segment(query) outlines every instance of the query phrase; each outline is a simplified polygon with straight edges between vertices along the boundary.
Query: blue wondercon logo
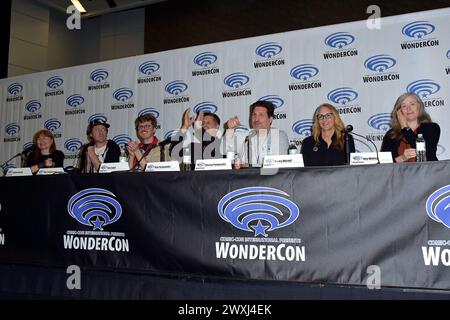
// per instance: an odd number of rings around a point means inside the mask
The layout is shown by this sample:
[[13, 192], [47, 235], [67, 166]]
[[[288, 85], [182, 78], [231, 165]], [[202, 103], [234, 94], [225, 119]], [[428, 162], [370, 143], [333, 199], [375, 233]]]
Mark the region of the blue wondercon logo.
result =
[[39, 101], [35, 100], [30, 100], [30, 101], [26, 103], [25, 108], [27, 111], [31, 113], [35, 113], [37, 111], [41, 108], [41, 103]]
[[239, 72], [235, 72], [237, 73], [233, 73], [224, 78], [224, 84], [231, 88], [236, 89], [241, 87], [249, 82], [249, 77], [243, 73]]
[[426, 211], [428, 216], [435, 221], [444, 225], [448, 228], [450, 228], [450, 185], [441, 188], [432, 193], [428, 198], [426, 202]]
[[154, 61], [145, 61], [147, 62], [143, 62], [139, 67], [139, 71], [143, 74], [150, 76], [151, 75], [160, 69], [160, 65]]
[[165, 86], [165, 91], [173, 95], [177, 95], [187, 90], [188, 89], [188, 85], [182, 81], [180, 80], [176, 80], [169, 83]]
[[56, 89], [63, 85], [63, 79], [61, 77], [57, 76], [52, 76], [54, 77], [50, 77], [47, 81], [47, 87], [51, 89]]
[[88, 188], [90, 189], [85, 189], [77, 193], [71, 197], [68, 203], [67, 208], [69, 214], [80, 223], [87, 226], [92, 226], [94, 231], [98, 230], [102, 231], [104, 226], [114, 223], [122, 216], [122, 208], [115, 195], [111, 192], [105, 189], [97, 188]]
[[415, 21], [417, 22], [413, 22], [406, 25], [402, 28], [402, 34], [412, 38], [420, 39], [434, 32], [435, 28], [436, 27], [427, 21]]
[[411, 92], [416, 94], [420, 96], [422, 98], [426, 98], [430, 95], [436, 93], [440, 90], [440, 85], [434, 81], [429, 79], [425, 79], [421, 80], [418, 80], [411, 83], [407, 86], [407, 92]]
[[124, 134], [120, 134], [115, 136], [114, 136], [112, 140], [116, 143], [119, 147], [124, 148], [127, 143], [131, 141], [131, 139], [128, 135]]
[[176, 135], [179, 131], [178, 129], [174, 129], [176, 130], [171, 130], [165, 133], [164, 137], [164, 141], [165, 140], [169, 139]]
[[14, 83], [10, 85], [9, 85], [7, 90], [9, 94], [16, 95], [23, 91], [23, 86], [19, 83]]
[[230, 192], [221, 199], [218, 204], [218, 212], [220, 217], [225, 221], [231, 224], [238, 229], [249, 232], [254, 232], [255, 237], [259, 235], [266, 237], [268, 236], [266, 232], [270, 232], [287, 226], [295, 222], [299, 216], [299, 208], [295, 203], [288, 199], [289, 195], [283, 191], [274, 188], [266, 187], [247, 187]]
[[79, 139], [75, 138], [71, 138], [67, 140], [66, 140], [64, 144], [64, 147], [67, 151], [72, 152], [76, 152], [82, 145], [82, 141]]
[[262, 44], [256, 48], [255, 53], [259, 56], [263, 58], [270, 59], [279, 54], [282, 52], [282, 48], [278, 43], [274, 42], [270, 42]]
[[204, 52], [199, 54], [194, 57], [193, 62], [199, 66], [204, 68], [209, 67], [209, 66], [217, 61], [217, 57], [214, 53], [210, 52]]
[[292, 126], [292, 131], [300, 135], [306, 136], [306, 137], [311, 135], [313, 122], [311, 119], [305, 119], [295, 122]]
[[444, 152], [445, 154], [446, 148], [442, 145], [438, 144], [437, 147], [436, 155], [439, 156], [443, 154]]
[[133, 96], [133, 92], [131, 89], [127, 88], [120, 88], [115, 91], [114, 90], [113, 97], [114, 99], [121, 102], [124, 102], [128, 100]]
[[275, 107], [275, 109], [281, 108], [284, 104], [284, 101], [280, 96], [276, 95], [267, 95], [262, 97], [258, 100], [263, 101], [268, 101], [272, 103]]
[[237, 128], [235, 130], [236, 133], [248, 133], [250, 131], [249, 128], [246, 127], [241, 125], [242, 126], [240, 126]]
[[364, 66], [368, 69], [373, 71], [382, 73], [396, 65], [396, 59], [388, 55], [382, 54], [378, 55], [376, 55], [369, 58], [364, 62]]
[[28, 149], [32, 147], [33, 146], [33, 142], [29, 141], [31, 142], [28, 142], [24, 144], [22, 149], [23, 151]]
[[326, 45], [332, 47], [332, 48], [341, 49], [349, 45], [355, 41], [355, 37], [349, 33], [347, 32], [336, 32], [326, 37], [325, 41], [324, 41]]
[[19, 124], [15, 123], [10, 123], [5, 126], [5, 133], [11, 136], [18, 134], [20, 132], [20, 128]]
[[292, 77], [299, 80], [306, 81], [315, 76], [319, 73], [319, 69], [313, 65], [309, 64], [301, 64], [291, 69], [290, 73], [291, 77]]
[[450, 59], [450, 50], [448, 50], [446, 54], [447, 59]]
[[91, 72], [90, 76], [89, 76], [91, 80], [97, 83], [103, 82], [104, 81], [108, 78], [109, 74], [107, 70], [103, 68], [98, 68], [100, 69], [95, 69], [95, 70]]
[[345, 105], [350, 102], [355, 100], [358, 96], [358, 93], [351, 88], [347, 87], [341, 87], [343, 88], [338, 88], [333, 90], [329, 92], [327, 96], [328, 100], [341, 105]]
[[214, 103], [210, 102], [204, 102], [197, 104], [193, 109], [194, 113], [199, 113], [200, 111], [212, 113], [217, 113], [215, 112], [219, 109], [218, 108]]
[[88, 119], [88, 123], [91, 123], [97, 120], [99, 120], [100, 123], [107, 123], [107, 118], [104, 114], [100, 113], [98, 113], [91, 115]]
[[145, 108], [138, 113], [138, 117], [145, 115], [151, 115], [155, 117], [155, 118], [159, 118], [160, 113], [159, 112], [159, 111], [153, 108]]
[[[3, 171], [3, 172], [7, 173], [8, 170], [12, 168], [16, 168], [17, 167], [13, 164], [7, 163], [6, 164], [0, 165], [0, 167]], [[0, 206], [0, 211], [1, 209], [1, 204]]]
[[373, 115], [369, 118], [367, 124], [371, 127], [375, 129], [380, 130], [385, 132], [391, 128], [391, 114], [389, 113], [381, 113]]
[[46, 129], [52, 132], [54, 132], [61, 127], [61, 122], [59, 121], [55, 118], [52, 118], [45, 121], [44, 126]]
[[70, 96], [66, 99], [66, 104], [71, 107], [75, 108], [79, 106], [84, 103], [85, 100], [84, 97], [79, 94], [74, 94]]

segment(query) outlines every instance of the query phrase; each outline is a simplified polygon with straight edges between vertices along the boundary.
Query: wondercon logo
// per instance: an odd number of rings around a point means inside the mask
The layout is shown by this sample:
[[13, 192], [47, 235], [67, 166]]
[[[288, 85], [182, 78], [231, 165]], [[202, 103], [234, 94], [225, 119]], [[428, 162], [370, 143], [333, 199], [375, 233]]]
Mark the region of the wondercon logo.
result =
[[248, 133], [250, 131], [249, 128], [246, 127], [241, 125], [242, 126], [240, 126], [237, 128], [235, 130], [236, 133]]
[[328, 93], [327, 97], [328, 99], [329, 100], [333, 102], [341, 105], [345, 105], [350, 102], [355, 100], [358, 96], [358, 93], [351, 88], [347, 87], [341, 87], [343, 88], [339, 88], [335, 89]]
[[284, 105], [284, 101], [283, 100], [280, 96], [276, 95], [267, 95], [265, 96], [264, 96], [257, 100], [264, 101], [268, 101], [272, 103], [275, 107], [276, 110]]
[[133, 92], [131, 89], [127, 88], [120, 88], [115, 91], [114, 90], [113, 97], [114, 99], [121, 102], [124, 102], [128, 100], [133, 96]]
[[95, 70], [91, 72], [90, 76], [89, 76], [92, 81], [99, 83], [104, 81], [108, 78], [109, 74], [107, 70], [103, 68], [98, 68], [100, 69], [95, 69]]
[[269, 42], [267, 43], [262, 44], [256, 48], [255, 53], [259, 56], [263, 58], [270, 59], [282, 52], [282, 48], [278, 43], [274, 42]]
[[75, 108], [83, 104], [84, 100], [83, 96], [82, 96], [79, 94], [74, 94], [70, 96], [66, 99], [66, 104], [71, 107]]
[[438, 143], [437, 148], [436, 155], [439, 156], [443, 154], [446, 150], [444, 146], [439, 144]]
[[306, 81], [315, 76], [319, 73], [319, 69], [313, 65], [309, 64], [301, 64], [291, 69], [290, 74], [293, 78], [304, 81]]
[[95, 120], [99, 120], [100, 123], [107, 123], [107, 117], [103, 114], [99, 113], [91, 115], [88, 119], [88, 123], [93, 123]]
[[44, 126], [46, 129], [52, 132], [54, 132], [61, 127], [61, 122], [59, 121], [55, 118], [52, 118], [45, 121]]
[[115, 136], [111, 139], [121, 148], [124, 148], [127, 143], [131, 141], [131, 139], [128, 135], [124, 134], [120, 134]]
[[205, 112], [214, 113], [218, 110], [218, 107], [211, 102], [204, 102], [197, 104], [193, 109], [194, 113], [198, 113], [201, 111]]
[[211, 52], [204, 52], [195, 56], [193, 60], [194, 63], [201, 67], [209, 67], [209, 66], [217, 61], [217, 56]]
[[169, 139], [176, 135], [179, 131], [178, 129], [174, 129], [176, 130], [171, 130], [166, 133], [165, 132], [164, 139], [165, 140]]
[[57, 76], [52, 76], [54, 77], [50, 77], [47, 81], [47, 87], [51, 89], [56, 89], [60, 87], [63, 83], [63, 79], [61, 77]]
[[435, 28], [436, 27], [427, 21], [415, 21], [417, 22], [413, 22], [406, 25], [402, 28], [402, 34], [403, 34], [411, 38], [421, 39], [421, 38], [434, 32]]
[[218, 212], [220, 217], [225, 221], [231, 224], [238, 229], [249, 232], [254, 232], [255, 237], [259, 235], [267, 237], [267, 233], [287, 226], [295, 222], [299, 216], [299, 208], [295, 203], [288, 199], [289, 195], [283, 191], [274, 188], [264, 187], [248, 187], [233, 191], [224, 196], [218, 203]]
[[418, 80], [411, 83], [407, 86], [407, 92], [411, 92], [416, 94], [420, 96], [422, 98], [426, 98], [430, 95], [436, 93], [440, 90], [440, 85], [432, 80], [428, 79], [424, 79], [422, 80]]
[[155, 72], [160, 69], [160, 65], [154, 61], [145, 61], [147, 62], [143, 62], [139, 67], [139, 71], [143, 74], [150, 76], [151, 75]]
[[233, 73], [224, 78], [224, 84], [231, 88], [237, 89], [246, 84], [250, 81], [249, 77], [243, 73], [239, 72], [235, 73]]
[[[16, 168], [16, 166], [12, 164], [8, 163], [2, 165], [0, 165], [0, 168], [4, 171], [2, 172], [7, 173], [8, 170], [12, 168]], [[1, 203], [0, 205], [0, 211], [1, 209]]]
[[446, 54], [447, 59], [450, 59], [450, 50], [448, 50]]
[[67, 140], [66, 140], [64, 144], [64, 147], [67, 151], [72, 152], [76, 152], [82, 145], [82, 141], [79, 139], [75, 138], [71, 138]]
[[391, 128], [391, 114], [389, 113], [381, 113], [373, 115], [369, 118], [367, 124], [371, 127], [375, 129], [380, 130], [385, 132]]
[[14, 83], [10, 85], [7, 90], [9, 94], [16, 95], [23, 91], [23, 86], [19, 83]]
[[367, 69], [378, 72], [384, 72], [389, 69], [396, 65], [396, 59], [388, 55], [382, 54], [378, 55], [376, 55], [369, 58], [364, 62], [364, 65]]
[[295, 122], [292, 126], [292, 131], [296, 133], [303, 136], [310, 136], [312, 132], [312, 128], [313, 122], [311, 119], [305, 119]]
[[450, 228], [450, 185], [441, 188], [432, 193], [428, 198], [426, 202], [426, 211], [428, 216], [435, 221], [444, 225], [448, 228]]
[[98, 230], [102, 231], [104, 226], [114, 223], [121, 217], [122, 212], [122, 208], [115, 195], [111, 192], [105, 189], [97, 188], [89, 188], [81, 191], [72, 196], [69, 201], [67, 207], [68, 213], [76, 220], [80, 223], [87, 226], [92, 226], [94, 231]]
[[30, 100], [30, 101], [26, 103], [25, 108], [27, 111], [31, 113], [35, 113], [37, 111], [41, 108], [41, 103], [39, 101], [35, 100]]
[[138, 113], [138, 117], [139, 117], [143, 115], [147, 115], [148, 114], [154, 116], [156, 118], [158, 118], [160, 114], [159, 111], [153, 108], [145, 108]]
[[188, 86], [187, 84], [180, 80], [176, 80], [169, 83], [165, 86], [165, 91], [173, 95], [177, 95], [187, 90]]
[[11, 136], [13, 136], [19, 133], [20, 132], [20, 128], [19, 124], [15, 123], [10, 123], [5, 126], [5, 133]]
[[326, 45], [332, 47], [332, 48], [341, 49], [349, 45], [355, 41], [355, 37], [349, 33], [347, 32], [339, 32], [331, 34], [327, 37], [326, 37], [325, 41], [324, 41]]
[[23, 151], [29, 149], [34, 146], [33, 142], [29, 141], [31, 142], [28, 142], [24, 144], [22, 149]]

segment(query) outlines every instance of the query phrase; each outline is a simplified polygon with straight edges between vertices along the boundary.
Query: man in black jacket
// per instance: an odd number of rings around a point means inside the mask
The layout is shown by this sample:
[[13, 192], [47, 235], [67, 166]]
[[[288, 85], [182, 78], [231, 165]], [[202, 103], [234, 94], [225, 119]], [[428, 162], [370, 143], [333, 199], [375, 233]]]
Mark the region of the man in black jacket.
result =
[[82, 173], [87, 173], [98, 172], [102, 163], [119, 162], [120, 148], [114, 141], [107, 139], [108, 129], [111, 126], [102, 119], [94, 119], [89, 124], [87, 130], [87, 135], [89, 142], [81, 147], [78, 167]]

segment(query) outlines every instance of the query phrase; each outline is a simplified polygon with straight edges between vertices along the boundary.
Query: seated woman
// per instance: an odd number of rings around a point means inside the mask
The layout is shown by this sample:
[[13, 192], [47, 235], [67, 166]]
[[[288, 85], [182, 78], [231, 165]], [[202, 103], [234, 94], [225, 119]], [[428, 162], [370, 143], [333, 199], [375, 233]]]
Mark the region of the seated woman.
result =
[[395, 162], [416, 162], [416, 142], [417, 134], [422, 134], [426, 144], [426, 161], [437, 161], [436, 152], [438, 143], [440, 136], [440, 128], [438, 124], [432, 122], [430, 116], [425, 110], [424, 105], [419, 96], [414, 93], [403, 93], [397, 100], [391, 114], [391, 128], [386, 134], [383, 139], [381, 151], [390, 151]]
[[[302, 143], [302, 152], [305, 166], [323, 166], [344, 165], [348, 163], [345, 145], [345, 140], [344, 125], [335, 107], [329, 104], [325, 103], [315, 109], [312, 130], [312, 135], [304, 139]], [[353, 136], [349, 135], [349, 152], [355, 152]]]
[[157, 121], [153, 115], [145, 114], [138, 117], [135, 121], [136, 134], [140, 142], [134, 141], [130, 141], [126, 146], [129, 157], [129, 163], [130, 169], [137, 170], [144, 170], [147, 163], [152, 162], [160, 162], [160, 148], [158, 144], [159, 142], [156, 136], [154, 135], [156, 131]]
[[37, 146], [30, 154], [26, 160], [25, 165], [26, 167], [30, 167], [33, 174], [37, 172], [41, 168], [63, 167], [64, 157], [64, 153], [56, 149], [56, 147], [53, 134], [49, 130], [43, 129], [36, 132], [33, 137], [33, 143]]

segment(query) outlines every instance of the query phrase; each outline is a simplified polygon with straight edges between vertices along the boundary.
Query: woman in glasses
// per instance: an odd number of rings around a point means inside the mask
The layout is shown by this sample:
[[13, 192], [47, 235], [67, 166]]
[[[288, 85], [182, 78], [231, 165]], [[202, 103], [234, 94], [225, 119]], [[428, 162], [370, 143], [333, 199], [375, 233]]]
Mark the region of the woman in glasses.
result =
[[[348, 163], [345, 145], [345, 138], [344, 125], [335, 107], [330, 104], [325, 103], [317, 107], [314, 113], [312, 129], [312, 135], [304, 139], [302, 143], [302, 152], [305, 166], [323, 166], [344, 165]], [[349, 134], [349, 152], [355, 152], [354, 140]]]
[[418, 134], [423, 134], [426, 144], [426, 161], [437, 161], [436, 153], [438, 143], [440, 136], [440, 129], [439, 125], [431, 121], [429, 114], [425, 111], [424, 104], [419, 96], [414, 93], [403, 93], [397, 100], [391, 114], [391, 124], [392, 128], [386, 134], [383, 139], [381, 151], [390, 151], [395, 162], [416, 162], [416, 139]]
[[156, 119], [153, 115], [145, 114], [138, 117], [135, 121], [135, 126], [136, 132], [139, 142], [135, 141], [130, 141], [126, 146], [129, 157], [129, 165], [131, 169], [138, 170], [144, 170], [147, 163], [152, 162], [160, 162], [160, 153], [159, 140], [155, 135], [157, 123]]

